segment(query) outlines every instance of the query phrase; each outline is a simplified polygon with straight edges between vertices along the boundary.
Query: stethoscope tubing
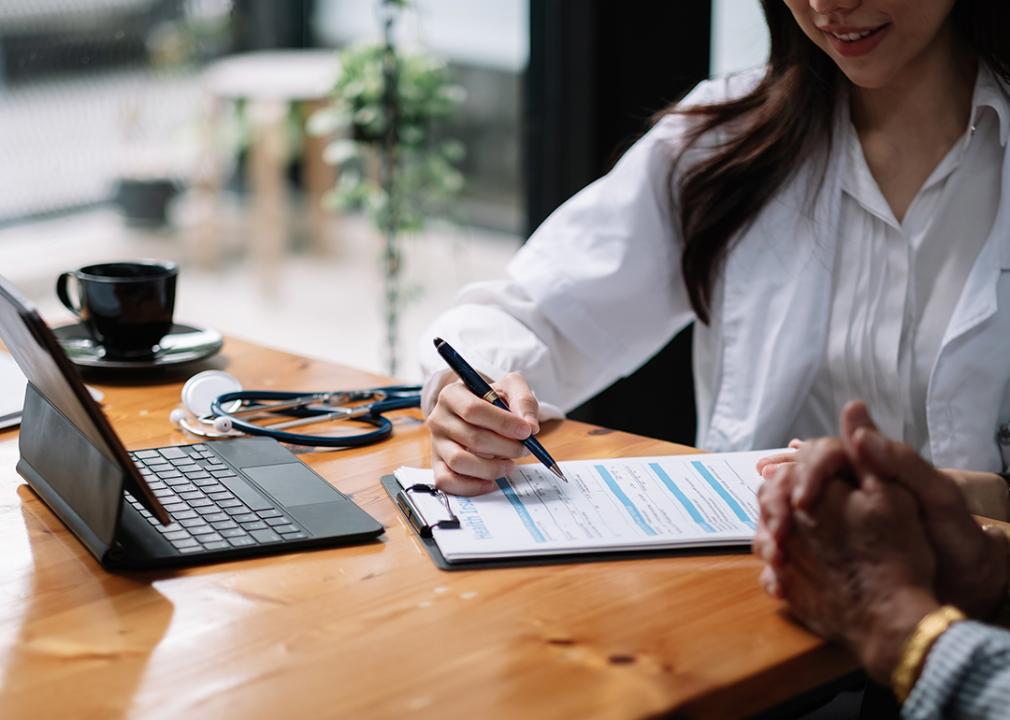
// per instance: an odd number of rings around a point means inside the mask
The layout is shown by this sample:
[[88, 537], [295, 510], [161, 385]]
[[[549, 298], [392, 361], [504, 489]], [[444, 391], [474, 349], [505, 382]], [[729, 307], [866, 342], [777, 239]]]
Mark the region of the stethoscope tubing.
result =
[[[303, 393], [287, 391], [239, 391], [221, 394], [211, 402], [211, 415], [220, 418], [227, 418], [234, 430], [250, 435], [271, 437], [282, 443], [319, 447], [360, 447], [378, 442], [390, 436], [393, 429], [392, 422], [381, 414], [389, 411], [420, 406], [419, 385], [395, 385], [360, 391], [338, 391], [330, 393]], [[375, 430], [355, 435], [333, 436], [292, 433], [285, 429], [326, 420], [355, 420], [374, 426]], [[255, 414], [293, 415], [293, 419], [265, 426], [246, 421], [243, 417]], [[335, 399], [346, 402], [363, 400], [377, 398], [374, 402], [352, 408], [336, 407], [331, 404]], [[239, 402], [240, 408], [227, 409]]]

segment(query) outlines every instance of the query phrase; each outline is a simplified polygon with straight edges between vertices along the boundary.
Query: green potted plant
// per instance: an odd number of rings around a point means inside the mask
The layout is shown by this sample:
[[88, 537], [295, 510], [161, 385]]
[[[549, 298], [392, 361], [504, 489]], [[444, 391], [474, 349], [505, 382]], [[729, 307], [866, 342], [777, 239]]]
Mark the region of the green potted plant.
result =
[[443, 136], [439, 129], [452, 116], [464, 98], [464, 90], [454, 83], [444, 62], [426, 53], [399, 52], [395, 40], [396, 23], [408, 0], [381, 0], [383, 35], [382, 43], [351, 47], [340, 54], [341, 72], [334, 90], [332, 104], [311, 117], [309, 131], [338, 137], [327, 146], [325, 160], [340, 167], [339, 180], [325, 201], [334, 208], [366, 211], [384, 239], [381, 263], [384, 279], [384, 308], [388, 370], [395, 375], [399, 312], [405, 295], [401, 286], [402, 257], [398, 240], [402, 234], [420, 231], [428, 218], [445, 212], [464, 184], [458, 165], [466, 150], [460, 142]]

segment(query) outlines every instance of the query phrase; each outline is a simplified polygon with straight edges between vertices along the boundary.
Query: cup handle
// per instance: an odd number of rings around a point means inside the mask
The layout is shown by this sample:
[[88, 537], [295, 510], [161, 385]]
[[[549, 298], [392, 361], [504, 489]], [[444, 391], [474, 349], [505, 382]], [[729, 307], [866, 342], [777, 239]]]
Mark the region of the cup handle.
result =
[[69, 279], [75, 275], [71, 272], [64, 272], [58, 278], [56, 285], [56, 292], [59, 299], [63, 305], [75, 315], [80, 317], [81, 312], [80, 307], [76, 306], [70, 299], [67, 286]]

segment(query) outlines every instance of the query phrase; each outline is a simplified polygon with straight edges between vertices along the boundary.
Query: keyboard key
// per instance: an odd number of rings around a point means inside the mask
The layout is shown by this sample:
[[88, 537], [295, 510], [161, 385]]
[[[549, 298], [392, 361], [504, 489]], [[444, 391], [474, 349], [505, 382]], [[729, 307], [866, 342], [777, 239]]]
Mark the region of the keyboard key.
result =
[[189, 505], [194, 508], [204, 507], [209, 506], [213, 506], [213, 502], [209, 499], [205, 498], [197, 498], [199, 499], [190, 500]]
[[256, 540], [248, 536], [243, 536], [241, 537], [229, 538], [229, 541], [232, 546], [238, 547], [254, 545]]
[[281, 517], [283, 513], [273, 508], [265, 510], [258, 511], [259, 516], [263, 518], [270, 518]]
[[182, 464], [178, 464], [174, 466], [176, 471], [184, 473], [190, 473], [202, 471], [201, 470], [200, 466], [195, 463], [188, 461]]
[[212, 523], [226, 521], [230, 520], [230, 518], [227, 514], [218, 512], [213, 512], [215, 513], [206, 514], [203, 516], [205, 520]]
[[192, 517], [194, 518], [180, 519], [180, 524], [184, 527], [190, 529], [190, 533], [197, 534], [201, 528], [207, 528], [206, 532], [211, 532], [212, 530], [203, 518], [197, 517]]
[[220, 509], [212, 504], [210, 505], [193, 508], [196, 512], [205, 517], [209, 517], [213, 515], [221, 514]]
[[172, 514], [173, 518], [180, 521], [187, 520], [191, 520], [199, 517], [195, 511], [191, 510], [186, 510]]
[[180, 529], [173, 532], [168, 532], [164, 533], [164, 537], [168, 540], [173, 542], [179, 540], [190, 538], [190, 534], [185, 529]]
[[171, 460], [172, 459], [185, 457], [185, 454], [181, 448], [175, 447], [168, 447], [164, 448], [159, 448], [158, 451], [161, 457]]
[[265, 518], [265, 522], [269, 525], [274, 526], [289, 524], [290, 522], [289, 518], [280, 515], [277, 516]]
[[226, 541], [222, 540], [207, 543], [203, 546], [205, 550], [214, 550], [228, 548], [230, 544]]
[[286, 540], [304, 539], [308, 537], [307, 534], [301, 531], [284, 535], [284, 539]]
[[180, 553], [188, 554], [197, 552], [201, 552], [205, 549], [198, 544], [191, 545], [193, 546], [177, 547], [177, 548]]
[[148, 468], [155, 473], [173, 471], [173, 466], [166, 462], [160, 462], [158, 463], [152, 463], [148, 464]]
[[189, 448], [194, 451], [207, 452], [209, 448], [206, 444], [202, 443], [195, 443], [197, 444], [190, 445]]
[[210, 533], [202, 533], [195, 538], [205, 545], [209, 543], [225, 540], [221, 534], [214, 532]]
[[205, 497], [202, 491], [194, 490], [187, 492], [180, 492], [180, 497], [185, 500], [189, 501], [194, 500]]
[[183, 454], [180, 458], [173, 458], [169, 459], [170, 464], [178, 468], [181, 466], [192, 465], [194, 464], [191, 458], [187, 455]]
[[238, 522], [243, 523], [258, 521], [259, 517], [253, 513], [244, 513], [244, 514], [232, 516], [234, 520]]
[[231, 499], [224, 500], [217, 503], [220, 507], [225, 508], [230, 508], [242, 506], [243, 503], [239, 500], [233, 498]]
[[178, 479], [183, 477], [179, 472], [172, 470], [168, 471], [162, 471], [157, 473], [156, 475], [159, 479], [163, 480]]
[[281, 538], [278, 534], [268, 529], [262, 530], [254, 530], [249, 533], [255, 538], [257, 542], [261, 543], [278, 542]]
[[181, 476], [177, 478], [168, 478], [164, 480], [167, 486], [173, 487], [183, 486], [189, 484], [188, 480]]
[[263, 522], [259, 520], [252, 522], [243, 522], [242, 527], [248, 531], [256, 530], [260, 530], [267, 529], [268, 526]]
[[245, 506], [239, 505], [240, 506], [224, 508], [224, 512], [234, 517], [235, 516], [247, 513], [250, 511]]
[[218, 492], [207, 492], [207, 496], [217, 502], [234, 498], [234, 495], [227, 491], [222, 489], [222, 491]]
[[163, 482], [158, 480], [148, 480], [147, 483], [148, 486], [152, 491], [164, 488], [168, 486]]
[[246, 531], [241, 528], [236, 527], [236, 528], [225, 529], [220, 531], [221, 535], [226, 538], [241, 537], [247, 535]]
[[[197, 484], [207, 495], [225, 493], [231, 495], [227, 489], [215, 480], [214, 480], [213, 484], [207, 483], [200, 485], [194, 480], [194, 484]], [[230, 498], [222, 498], [226, 500]]]
[[235, 477], [237, 476], [235, 472], [229, 469], [223, 467], [219, 469], [212, 467], [209, 472], [214, 477], [220, 479], [222, 478]]
[[171, 513], [188, 509], [188, 506], [184, 503], [178, 502], [164, 505], [166, 510]]
[[173, 522], [168, 525], [161, 525], [159, 520], [156, 527], [161, 534], [177, 531], [182, 529], [182, 526], [178, 522]]
[[190, 547], [195, 547], [199, 545], [195, 539], [189, 538], [172, 541], [173, 546], [179, 549]]
[[218, 481], [206, 473], [187, 473], [186, 477], [194, 484], [201, 487], [219, 486]]
[[143, 459], [158, 458], [159, 454], [157, 450], [140, 450], [133, 453], [135, 457]]
[[161, 498], [174, 497], [174, 492], [171, 488], [163, 487], [161, 488], [151, 490], [155, 496]]
[[273, 503], [266, 500], [266, 498], [244, 481], [236, 477], [221, 477], [220, 480], [226, 487], [254, 511], [265, 510], [269, 509], [273, 507]]
[[211, 523], [213, 527], [218, 530], [222, 530], [234, 528], [238, 527], [237, 523], [230, 520], [223, 521], [216, 521]]
[[287, 524], [289, 525], [285, 525], [275, 526], [273, 529], [277, 532], [284, 535], [288, 535], [292, 533], [300, 532], [299, 528], [293, 525]]
[[141, 476], [146, 477], [153, 477], [154, 475], [153, 471], [150, 470], [145, 467], [139, 466], [138, 468]]

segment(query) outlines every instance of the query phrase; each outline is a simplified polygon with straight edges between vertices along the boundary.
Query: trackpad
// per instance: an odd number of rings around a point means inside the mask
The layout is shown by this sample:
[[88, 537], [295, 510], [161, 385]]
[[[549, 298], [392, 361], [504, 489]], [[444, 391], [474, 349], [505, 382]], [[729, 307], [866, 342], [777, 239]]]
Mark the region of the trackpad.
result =
[[338, 492], [303, 464], [296, 462], [275, 465], [245, 468], [241, 469], [245, 473], [265, 491], [282, 504], [289, 507], [323, 503], [344, 499], [343, 495]]

